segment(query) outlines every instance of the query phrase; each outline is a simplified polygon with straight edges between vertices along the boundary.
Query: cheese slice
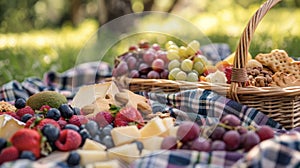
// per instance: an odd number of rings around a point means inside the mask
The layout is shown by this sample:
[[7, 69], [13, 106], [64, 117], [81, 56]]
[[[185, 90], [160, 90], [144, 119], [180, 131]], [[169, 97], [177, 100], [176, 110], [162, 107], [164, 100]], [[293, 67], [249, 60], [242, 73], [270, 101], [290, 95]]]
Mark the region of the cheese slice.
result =
[[117, 146], [132, 142], [140, 137], [140, 133], [137, 127], [138, 126], [132, 125], [130, 126], [116, 127], [112, 129], [111, 134], [114, 144]]
[[109, 159], [122, 159], [120, 160], [124, 161], [129, 164], [131, 163], [140, 157], [140, 152], [137, 147], [136, 143], [130, 143], [132, 144], [127, 144], [115, 147], [108, 149], [108, 155]]
[[144, 148], [145, 149], [150, 151], [159, 150], [161, 149], [161, 145], [164, 138], [159, 136], [151, 136], [153, 137], [146, 138], [141, 140], [142, 144], [143, 144]]
[[25, 125], [26, 124], [16, 119], [9, 115], [5, 114], [2, 115], [0, 115], [0, 138], [3, 138], [7, 140], [10, 139], [11, 136], [20, 129], [24, 128]]

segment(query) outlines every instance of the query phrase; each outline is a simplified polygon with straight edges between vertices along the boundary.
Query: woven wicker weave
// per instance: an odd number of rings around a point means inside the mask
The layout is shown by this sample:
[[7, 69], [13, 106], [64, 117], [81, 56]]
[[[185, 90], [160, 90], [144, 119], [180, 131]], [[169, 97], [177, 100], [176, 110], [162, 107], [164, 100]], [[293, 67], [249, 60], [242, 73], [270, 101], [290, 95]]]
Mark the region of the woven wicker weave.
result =
[[247, 61], [248, 50], [255, 30], [259, 23], [268, 11], [281, 0], [268, 0], [257, 10], [248, 23], [240, 39], [237, 49], [236, 48], [231, 84], [219, 84], [203, 82], [193, 83], [195, 82], [176, 81], [157, 79], [137, 79], [133, 78], [131, 79], [125, 78], [113, 79], [116, 80], [124, 87], [133, 91], [152, 91], [177, 92], [183, 90], [199, 88], [212, 90], [231, 99], [235, 100], [245, 105], [256, 108], [284, 126], [287, 130], [295, 127], [300, 126], [300, 86], [296, 86], [283, 88], [277, 87], [245, 87], [244, 85], [247, 80], [247, 76], [245, 68]]

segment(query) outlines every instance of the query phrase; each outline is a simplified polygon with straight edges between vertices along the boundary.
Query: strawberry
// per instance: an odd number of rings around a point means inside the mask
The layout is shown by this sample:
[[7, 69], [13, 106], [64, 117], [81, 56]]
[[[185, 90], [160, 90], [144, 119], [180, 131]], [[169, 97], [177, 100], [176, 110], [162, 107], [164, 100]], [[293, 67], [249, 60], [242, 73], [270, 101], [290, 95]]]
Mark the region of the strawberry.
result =
[[104, 127], [109, 124], [113, 123], [114, 119], [114, 118], [110, 112], [108, 111], [105, 111], [97, 113], [95, 117], [95, 121], [97, 122], [100, 127]]
[[61, 128], [59, 124], [59, 123], [52, 119], [48, 118], [33, 117], [31, 118], [26, 122], [25, 127], [26, 128], [28, 128], [36, 130], [42, 130], [43, 127], [47, 124], [51, 124], [60, 129]]
[[60, 132], [60, 136], [59, 136], [58, 140], [55, 141], [55, 144], [58, 149], [62, 151], [68, 151], [77, 149], [80, 145], [82, 141], [81, 135], [77, 132], [73, 130], [69, 129], [65, 129]]
[[136, 109], [132, 107], [124, 107], [117, 113], [115, 119], [114, 124], [116, 127], [121, 126], [125, 126], [129, 125], [133, 123], [134, 124], [142, 124], [144, 121], [142, 116], [140, 112]]
[[9, 161], [13, 161], [18, 159], [19, 155], [19, 153], [18, 149], [14, 146], [10, 146], [5, 148], [1, 151], [0, 156], [0, 165], [5, 162]]
[[39, 158], [40, 156], [40, 150], [41, 136], [38, 131], [32, 129], [24, 128], [23, 128], [14, 133], [10, 140], [10, 141], [14, 147], [15, 146], [19, 151], [30, 151], [34, 154], [36, 158]]
[[32, 114], [30, 115], [34, 116], [35, 112], [30, 106], [25, 106], [24, 108], [18, 109], [16, 113], [20, 118], [24, 115], [27, 114]]
[[73, 124], [78, 126], [79, 128], [82, 124], [86, 124], [88, 121], [88, 120], [84, 115], [74, 115], [67, 121], [71, 124]]

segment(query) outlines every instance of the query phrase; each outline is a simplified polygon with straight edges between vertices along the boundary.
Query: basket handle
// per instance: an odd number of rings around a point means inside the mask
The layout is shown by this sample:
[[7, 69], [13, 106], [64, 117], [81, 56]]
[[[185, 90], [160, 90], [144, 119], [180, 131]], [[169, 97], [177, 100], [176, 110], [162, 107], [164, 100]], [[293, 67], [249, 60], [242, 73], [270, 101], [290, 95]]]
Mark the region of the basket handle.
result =
[[231, 83], [229, 93], [229, 97], [234, 100], [239, 101], [238, 99], [237, 92], [237, 88], [244, 85], [248, 79], [247, 76], [246, 65], [247, 61], [247, 57], [250, 44], [255, 30], [262, 19], [271, 8], [275, 5], [281, 1], [282, 0], [267, 0], [255, 13], [249, 21], [243, 32], [242, 36], [240, 38], [238, 46], [235, 52], [234, 63], [232, 71]]

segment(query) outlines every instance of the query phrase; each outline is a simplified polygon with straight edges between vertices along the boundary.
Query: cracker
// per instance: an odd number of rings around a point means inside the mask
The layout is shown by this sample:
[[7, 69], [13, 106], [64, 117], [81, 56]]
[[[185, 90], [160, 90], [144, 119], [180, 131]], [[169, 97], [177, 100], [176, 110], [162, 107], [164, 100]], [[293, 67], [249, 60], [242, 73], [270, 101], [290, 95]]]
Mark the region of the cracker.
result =
[[260, 62], [265, 66], [271, 69], [274, 73], [277, 72], [285, 73], [293, 75], [296, 79], [300, 79], [300, 63], [299, 61], [295, 61], [290, 57], [288, 55], [284, 50], [280, 50], [276, 49], [277, 50], [272, 50], [271, 53], [263, 54], [258, 54], [255, 58], [256, 60]]
[[294, 75], [284, 73], [280, 72], [276, 72], [272, 77], [273, 82], [269, 85], [272, 86], [286, 87], [293, 86], [300, 86], [300, 79], [296, 79]]

